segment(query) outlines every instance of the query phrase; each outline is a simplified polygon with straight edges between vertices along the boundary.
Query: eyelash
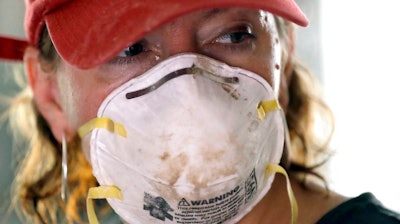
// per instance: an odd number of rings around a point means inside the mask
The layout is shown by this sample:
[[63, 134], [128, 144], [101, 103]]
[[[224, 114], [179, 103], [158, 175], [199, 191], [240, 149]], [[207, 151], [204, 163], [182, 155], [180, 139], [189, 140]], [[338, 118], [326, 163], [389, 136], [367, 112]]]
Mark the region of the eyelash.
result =
[[[145, 44], [143, 41], [139, 41], [128, 47], [124, 49], [114, 58], [108, 63], [120, 65], [128, 65], [134, 63], [139, 63], [142, 57], [144, 57], [146, 53], [150, 53], [149, 52], [146, 48]], [[138, 53], [131, 53], [130, 50], [138, 50], [139, 48], [140, 52]]]
[[[251, 33], [247, 31], [234, 31], [236, 32], [232, 32], [224, 34], [217, 38], [218, 39], [214, 42], [218, 43], [218, 40], [222, 40], [226, 38], [237, 38], [238, 36], [236, 35], [242, 35], [239, 38], [239, 40], [233, 40], [231, 39], [232, 43], [230, 44], [239, 44], [246, 40], [247, 39], [245, 38], [253, 39], [257, 38]], [[245, 39], [243, 39], [244, 37]]]

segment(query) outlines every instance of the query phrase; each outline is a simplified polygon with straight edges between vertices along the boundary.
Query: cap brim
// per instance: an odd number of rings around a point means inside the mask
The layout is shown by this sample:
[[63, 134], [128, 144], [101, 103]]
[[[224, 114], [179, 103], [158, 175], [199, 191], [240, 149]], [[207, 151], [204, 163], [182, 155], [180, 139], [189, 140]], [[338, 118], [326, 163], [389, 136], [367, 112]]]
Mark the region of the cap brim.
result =
[[293, 0], [215, 0], [211, 1], [187, 0], [172, 0], [168, 1], [162, 0], [139, 1], [123, 0], [114, 0], [112, 1], [72, 1], [46, 16], [45, 19], [50, 35], [57, 50], [63, 59], [69, 63], [82, 69], [87, 69], [101, 64], [109, 60], [120, 51], [128, 45], [140, 39], [147, 33], [157, 27], [175, 18], [188, 13], [202, 9], [229, 7], [239, 7], [261, 9], [272, 13], [295, 23], [301, 26], [306, 26], [309, 22]]

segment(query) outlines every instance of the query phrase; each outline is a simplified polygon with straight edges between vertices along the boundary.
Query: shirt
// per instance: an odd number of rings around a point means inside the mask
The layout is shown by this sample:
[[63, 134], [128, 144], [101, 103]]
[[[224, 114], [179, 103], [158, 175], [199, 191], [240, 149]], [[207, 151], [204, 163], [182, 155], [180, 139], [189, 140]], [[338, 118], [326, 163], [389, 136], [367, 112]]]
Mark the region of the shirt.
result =
[[400, 224], [400, 214], [399, 214], [384, 207], [381, 202], [376, 199], [373, 194], [369, 193], [364, 193], [359, 196], [344, 202], [335, 208], [330, 211], [319, 220], [316, 224], [383, 224]]

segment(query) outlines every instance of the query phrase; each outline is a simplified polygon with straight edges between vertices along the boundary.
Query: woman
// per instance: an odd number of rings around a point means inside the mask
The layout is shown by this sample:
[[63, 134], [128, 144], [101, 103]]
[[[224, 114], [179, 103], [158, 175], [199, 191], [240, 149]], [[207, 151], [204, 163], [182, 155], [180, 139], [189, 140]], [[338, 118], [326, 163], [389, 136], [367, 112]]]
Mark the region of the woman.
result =
[[[313, 169], [325, 159], [325, 141], [322, 145], [313, 132], [313, 121], [318, 114], [330, 122], [329, 111], [313, 92], [310, 76], [294, 59], [293, 22], [303, 26], [307, 24], [307, 20], [293, 0], [245, 1], [127, 1], [27, 1], [26, 29], [30, 45], [25, 50], [24, 61], [30, 86], [15, 102], [11, 111], [18, 131], [30, 141], [30, 148], [16, 180], [16, 191], [26, 214], [36, 221], [56, 223], [63, 211], [70, 222], [79, 221], [85, 211], [82, 207], [86, 197], [90, 222], [95, 220], [92, 199], [106, 198], [121, 220], [130, 223], [289, 223], [360, 223], [368, 215], [367, 221], [389, 223], [398, 223], [400, 217], [384, 208], [369, 194], [353, 199], [348, 199], [306, 180], [307, 175], [321, 178]], [[291, 189], [287, 191], [285, 178], [272, 173], [285, 173], [281, 166], [289, 172]], [[365, 207], [370, 209], [355, 213], [351, 211]], [[105, 207], [104, 203], [97, 203], [97, 207]]]

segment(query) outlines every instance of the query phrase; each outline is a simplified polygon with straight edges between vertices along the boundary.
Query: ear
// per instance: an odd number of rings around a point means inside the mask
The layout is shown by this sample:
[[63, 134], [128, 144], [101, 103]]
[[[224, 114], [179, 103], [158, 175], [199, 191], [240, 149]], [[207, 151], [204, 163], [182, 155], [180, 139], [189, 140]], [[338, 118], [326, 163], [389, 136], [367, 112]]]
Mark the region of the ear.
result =
[[50, 128], [54, 137], [60, 142], [62, 141], [62, 136], [65, 135], [67, 141], [71, 140], [75, 134], [74, 130], [69, 125], [61, 105], [58, 86], [56, 73], [54, 69], [43, 69], [48, 67], [40, 63], [47, 63], [39, 61], [39, 51], [33, 47], [28, 47], [25, 52], [24, 59], [25, 71], [28, 77], [29, 83], [34, 95], [34, 101], [41, 115], [43, 116]]

